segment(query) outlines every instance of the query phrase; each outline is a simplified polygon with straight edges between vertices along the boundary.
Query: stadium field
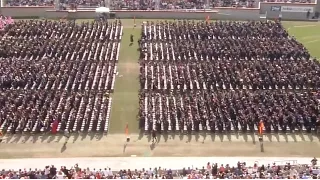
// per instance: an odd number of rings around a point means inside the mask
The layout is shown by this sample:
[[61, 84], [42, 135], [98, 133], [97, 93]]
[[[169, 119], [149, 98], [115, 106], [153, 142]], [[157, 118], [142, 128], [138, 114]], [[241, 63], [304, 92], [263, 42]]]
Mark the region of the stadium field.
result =
[[[319, 156], [320, 137], [316, 135], [299, 133], [295, 134], [267, 134], [264, 139], [264, 145], [262, 148], [255, 134], [212, 134], [202, 133], [190, 135], [176, 134], [166, 134], [158, 135], [158, 142], [155, 144], [151, 143], [151, 136], [139, 134], [137, 115], [139, 107], [139, 66], [138, 62], [139, 58], [138, 45], [137, 40], [139, 39], [141, 30], [140, 25], [145, 19], [137, 19], [136, 22], [137, 27], [133, 28], [134, 20], [125, 18], [122, 22], [124, 27], [118, 64], [118, 70], [115, 83], [114, 92], [111, 96], [113, 97], [110, 121], [108, 134], [106, 135], [91, 133], [73, 133], [70, 138], [65, 138], [62, 134], [54, 135], [27, 135], [23, 134], [9, 135], [3, 138], [3, 143], [0, 144], [0, 158], [40, 158], [83, 157], [164, 157], [168, 156], [177, 157], [188, 157], [192, 156], [201, 157], [224, 156], [233, 157], [237, 156], [268, 157], [292, 157]], [[320, 45], [320, 23], [298, 22], [282, 22], [292, 36], [293, 35], [308, 48], [313, 56], [320, 58], [320, 52], [317, 50]], [[131, 141], [126, 143], [125, 128], [126, 124], [128, 124]], [[134, 43], [130, 45], [130, 34], [134, 35]], [[79, 22], [89, 20], [76, 20]]]
[[[129, 133], [139, 133], [137, 117], [139, 105], [138, 103], [139, 81], [139, 66], [138, 62], [139, 54], [137, 50], [138, 46], [137, 41], [140, 36], [140, 24], [145, 21], [160, 21], [160, 19], [136, 19], [135, 22], [137, 26], [134, 28], [134, 19], [123, 19], [122, 21], [124, 28], [118, 67], [118, 74], [116, 78], [114, 94], [113, 95], [113, 100], [109, 130], [109, 133], [123, 133], [127, 122], [129, 126]], [[283, 22], [283, 24], [291, 35], [295, 36], [300, 42], [304, 44], [314, 57], [320, 58], [320, 53], [319, 49], [320, 45], [320, 22]], [[130, 34], [134, 35], [135, 44], [130, 44]]]
[[[120, 51], [118, 66], [118, 72], [116, 77], [114, 93], [112, 95], [113, 100], [111, 112], [111, 117], [109, 123], [109, 133], [115, 134], [124, 133], [126, 124], [129, 124], [129, 133], [132, 134], [139, 133], [138, 122], [137, 118], [139, 106], [138, 102], [139, 84], [139, 66], [138, 62], [139, 58], [138, 45], [137, 41], [140, 37], [141, 28], [141, 24], [146, 21], [166, 21], [164, 19], [121, 19], [124, 28]], [[320, 45], [320, 22], [314, 22], [288, 21], [283, 21], [282, 23], [289, 33], [289, 34], [293, 36], [307, 48], [313, 57], [320, 59], [320, 53], [319, 49]], [[130, 45], [130, 37], [131, 33], [134, 37], [134, 43]], [[80, 19], [75, 22], [79, 23], [93, 20]], [[133, 27], [135, 23], [137, 27]], [[167, 21], [174, 21], [168, 19]]]

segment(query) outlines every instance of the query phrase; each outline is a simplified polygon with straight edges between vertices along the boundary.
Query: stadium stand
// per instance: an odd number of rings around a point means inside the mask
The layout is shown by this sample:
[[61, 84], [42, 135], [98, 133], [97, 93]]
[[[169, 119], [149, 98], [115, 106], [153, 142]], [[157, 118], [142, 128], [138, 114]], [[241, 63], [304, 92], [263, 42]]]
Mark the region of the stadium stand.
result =
[[239, 162], [234, 166], [228, 164], [208, 163], [201, 167], [192, 167], [177, 169], [174, 170], [163, 167], [136, 169], [123, 169], [119, 171], [112, 170], [110, 167], [98, 169], [90, 167], [83, 168], [76, 164], [70, 168], [65, 166], [57, 167], [53, 165], [44, 167], [43, 169], [30, 169], [8, 170], [3, 169], [0, 173], [0, 178], [3, 179], [175, 179], [179, 178], [184, 179], [299, 179], [320, 179], [320, 170], [317, 164], [317, 159], [313, 158], [309, 164], [293, 164], [289, 163], [283, 164], [276, 164], [276, 162], [269, 164], [259, 164], [259, 162], [255, 162], [254, 164], [248, 164], [245, 162]]
[[[189, 1], [185, 0], [177, 1], [163, 0], [159, 0], [159, 5], [154, 1], [140, 0], [142, 1], [130, 1], [117, 0], [110, 2], [110, 8], [117, 10], [153, 10], [157, 8], [160, 9], [210, 9], [216, 7], [234, 7], [251, 8], [256, 6], [258, 1], [252, 0], [214, 0], [206, 2], [205, 1], [195, 0]], [[61, 0], [60, 3], [62, 6], [75, 5], [79, 8], [93, 8], [103, 6], [105, 6], [105, 0]], [[9, 6], [54, 6], [54, 0], [39, 0], [35, 1], [21, 0], [6, 0], [6, 5]]]
[[260, 2], [267, 2], [274, 3], [272, 2], [283, 3], [314, 3], [317, 1], [313, 0], [260, 0]]
[[173, 22], [147, 22], [142, 25], [142, 33], [140, 42], [140, 128], [146, 131], [154, 129], [158, 131], [212, 131], [230, 131], [234, 130], [253, 131], [257, 130], [259, 122], [263, 119], [266, 132], [279, 131], [305, 131], [310, 132], [317, 129], [320, 125], [319, 116], [319, 78], [315, 75], [320, 73], [320, 65], [318, 61], [311, 58], [306, 48], [287, 33], [279, 22], [211, 22], [175, 21]]
[[7, 3], [6, 4], [6, 6], [54, 6], [54, 0], [35, 0], [37, 1], [31, 0], [7, 0], [3, 2]]
[[29, 20], [7, 25], [2, 32], [0, 47], [0, 86], [1, 90], [0, 99], [0, 131], [12, 133], [23, 132], [47, 132], [55, 127], [55, 131], [107, 131], [111, 104], [112, 100], [109, 95], [113, 90], [121, 37], [122, 33], [122, 26], [120, 21], [109, 22], [97, 21], [77, 24], [73, 21], [46, 21]]

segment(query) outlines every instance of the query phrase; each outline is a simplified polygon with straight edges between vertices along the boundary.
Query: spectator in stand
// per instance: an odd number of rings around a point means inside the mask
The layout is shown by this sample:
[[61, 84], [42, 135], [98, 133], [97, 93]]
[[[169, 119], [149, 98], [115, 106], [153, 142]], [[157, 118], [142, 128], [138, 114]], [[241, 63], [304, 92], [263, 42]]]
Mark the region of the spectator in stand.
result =
[[[170, 10], [187, 9], [211, 9], [215, 7], [237, 7], [250, 8], [254, 7], [259, 4], [254, 0], [212, 0], [208, 2], [201, 0], [190, 0], [192, 1], [184, 0], [175, 1], [169, 0], [160, 0], [160, 3], [158, 4], [154, 1], [143, 0], [137, 1], [130, 1], [116, 0], [111, 2], [110, 7], [111, 9], [115, 9], [117, 10], [121, 9], [126, 10], [124, 9], [135, 10], [155, 10], [157, 7], [161, 10], [167, 10], [172, 9]], [[89, 7], [95, 7], [104, 6], [105, 4], [104, 0], [61, 0], [60, 2], [62, 6], [68, 6], [75, 5], [79, 8], [84, 7], [88, 8]], [[28, 0], [7, 0], [7, 6], [54, 6], [54, 0], [38, 0], [34, 1]]]
[[6, 2], [7, 4], [5, 5], [10, 6], [54, 6], [54, 0], [7, 0]]
[[298, 164], [292, 165], [288, 163], [284, 165], [269, 164], [263, 165], [258, 165], [257, 163], [250, 165], [246, 164], [246, 162], [238, 162], [237, 166], [232, 166], [228, 164], [225, 165], [216, 163], [207, 163], [206, 168], [205, 166], [197, 168], [185, 168], [178, 170], [164, 169], [160, 167], [138, 170], [123, 169], [119, 171], [112, 171], [111, 168], [98, 169], [92, 168], [80, 168], [77, 164], [69, 169], [64, 166], [58, 169], [54, 166], [46, 166], [44, 170], [38, 169], [27, 169], [15, 171], [16, 170], [4, 170], [0, 171], [0, 179], [171, 179], [175, 178], [192, 179], [319, 179], [320, 177], [319, 169], [315, 165]]
[[313, 0], [260, 0], [260, 2], [268, 2], [273, 3], [271, 2], [286, 3], [314, 3], [317, 1]]

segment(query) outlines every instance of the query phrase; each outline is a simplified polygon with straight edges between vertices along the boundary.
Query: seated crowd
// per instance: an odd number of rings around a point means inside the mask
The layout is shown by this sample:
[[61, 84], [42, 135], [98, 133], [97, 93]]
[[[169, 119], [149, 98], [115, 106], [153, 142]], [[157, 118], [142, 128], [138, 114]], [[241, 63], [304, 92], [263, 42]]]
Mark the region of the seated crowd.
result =
[[258, 162], [250, 165], [245, 162], [239, 162], [234, 166], [208, 162], [205, 166], [197, 168], [186, 168], [175, 170], [167, 169], [160, 167], [139, 170], [135, 169], [124, 169], [117, 171], [115, 171], [110, 168], [97, 169], [93, 168], [80, 168], [78, 164], [70, 168], [62, 165], [60, 169], [54, 166], [47, 166], [43, 169], [30, 169], [8, 170], [4, 169], [0, 171], [0, 179], [174, 179], [178, 178], [185, 179], [320, 179], [320, 170], [312, 160], [313, 164], [291, 164], [289, 163], [278, 165], [276, 163], [263, 165], [259, 165]]
[[0, 32], [1, 41], [0, 46], [0, 130], [13, 133], [20, 132], [47, 132], [55, 121], [59, 123], [57, 129], [63, 131], [107, 131], [111, 100], [108, 95], [113, 89], [115, 79], [116, 67], [122, 30], [121, 21], [112, 22], [100, 21], [89, 22], [78, 24], [73, 21], [43, 21], [29, 20], [16, 22], [5, 27], [4, 31]]
[[317, 1], [315, 0], [260, 0], [260, 2], [266, 2], [275, 3], [273, 2], [282, 3], [314, 3]]
[[14, 22], [14, 20], [9, 16], [10, 17], [4, 16], [0, 14], [0, 31], [1, 31], [7, 26], [10, 24], [13, 24]]
[[210, 131], [229, 131], [233, 130], [250, 131], [257, 130], [259, 121], [264, 120], [266, 132], [304, 130], [310, 132], [320, 127], [319, 105], [320, 63], [316, 60], [311, 58], [306, 48], [287, 33], [279, 22], [211, 22], [175, 21], [173, 22], [148, 22], [142, 25], [142, 36], [140, 42], [140, 85], [141, 89], [140, 98], [140, 127], [145, 130], [170, 131], [181, 130], [190, 132], [203, 130]]
[[0, 114], [0, 132], [12, 133], [31, 132], [35, 133], [38, 132], [46, 132], [51, 131], [54, 121], [58, 121], [57, 131], [62, 131], [66, 130], [71, 131], [82, 131], [80, 132], [89, 131], [107, 131], [108, 124], [107, 120], [110, 112], [111, 103], [108, 92], [101, 91], [99, 92], [88, 91], [80, 92], [73, 92], [54, 90], [2, 90], [0, 96], [0, 105], [1, 109]]
[[[211, 0], [207, 1], [199, 0], [159, 0], [159, 2], [147, 0], [133, 1], [115, 0], [110, 3], [110, 8], [116, 10], [156, 10], [154, 9], [164, 10], [195, 9], [211, 9], [217, 7], [225, 7], [250, 8], [254, 8], [258, 6], [258, 0]], [[90, 7], [94, 8], [95, 7], [105, 6], [105, 0], [60, 0], [60, 4], [67, 6], [75, 6], [79, 8], [84, 7], [88, 8]], [[5, 2], [7, 6], [54, 6], [55, 2], [54, 0], [6, 0]], [[315, 0], [260, 0], [260, 2], [268, 2], [291, 3], [315, 3]]]
[[164, 131], [168, 131], [183, 130], [188, 132], [206, 130], [212, 132], [229, 132], [234, 130], [246, 132], [248, 131], [253, 132], [258, 130], [260, 120], [263, 120], [266, 132], [291, 131], [300, 131], [305, 130], [309, 132], [320, 125], [319, 116], [318, 101], [320, 94], [309, 91], [299, 92], [290, 92], [282, 90], [276, 91], [267, 91], [263, 90], [255, 91], [248, 90], [218, 91], [204, 90], [200, 91], [161, 93], [144, 91], [141, 95], [140, 99], [141, 115], [141, 127], [147, 131], [154, 129], [159, 132]]
[[[53, 0], [15, 0], [6, 0], [6, 5], [9, 6], [53, 6], [55, 5], [55, 1]], [[105, 5], [103, 0], [60, 0], [60, 3], [68, 5], [75, 4], [79, 7], [97, 7]]]
[[[216, 7], [238, 7], [251, 8], [257, 5], [256, 0], [212, 0], [208, 2], [200, 0], [181, 0], [177, 1], [167, 0], [159, 0], [158, 7], [156, 2], [147, 0], [133, 1], [129, 1], [118, 0], [110, 2], [110, 8], [117, 10], [127, 10], [125, 9], [134, 10], [153, 10], [158, 9], [162, 10], [175, 9], [210, 9]], [[71, 6], [69, 7], [75, 6], [79, 8], [84, 7], [88, 8], [90, 7], [94, 8], [106, 5], [104, 0], [60, 0], [60, 4], [62, 4], [65, 6]], [[9, 6], [54, 6], [55, 0], [38, 0], [34, 1], [28, 0], [6, 0], [6, 5]]]
[[6, 0], [3, 2], [5, 2], [7, 6], [54, 6], [54, 0]]

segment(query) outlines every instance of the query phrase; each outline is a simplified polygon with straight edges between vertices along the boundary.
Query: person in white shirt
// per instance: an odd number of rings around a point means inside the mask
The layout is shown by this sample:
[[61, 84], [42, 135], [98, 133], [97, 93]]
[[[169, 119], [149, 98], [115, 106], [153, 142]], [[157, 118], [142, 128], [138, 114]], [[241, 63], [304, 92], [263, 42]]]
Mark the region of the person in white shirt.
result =
[[108, 176], [108, 171], [106, 167], [103, 171], [103, 175], [106, 176]]
[[151, 175], [153, 174], [153, 171], [151, 167], [148, 171], [148, 174]]
[[95, 179], [95, 175], [94, 177], [93, 173], [90, 177], [90, 179]]
[[47, 177], [50, 173], [50, 169], [48, 165], [45, 169], [45, 174]]
[[109, 168], [108, 172], [108, 176], [113, 176], [113, 174], [111, 168]]
[[59, 171], [57, 175], [56, 174], [56, 179], [64, 179], [64, 175], [65, 176], [63, 172]]

